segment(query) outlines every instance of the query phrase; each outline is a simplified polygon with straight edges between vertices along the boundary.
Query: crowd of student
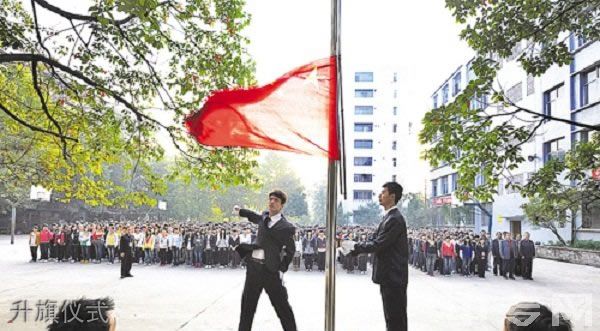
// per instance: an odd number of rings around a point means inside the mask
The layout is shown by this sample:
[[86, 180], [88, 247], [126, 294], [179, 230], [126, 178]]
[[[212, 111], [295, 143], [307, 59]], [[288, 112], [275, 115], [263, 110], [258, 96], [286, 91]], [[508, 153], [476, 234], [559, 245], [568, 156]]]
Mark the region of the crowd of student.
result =
[[535, 247], [529, 233], [525, 232], [523, 238], [518, 234], [513, 236], [507, 232], [497, 232], [495, 239], [490, 239], [484, 229], [478, 235], [471, 230], [449, 229], [436, 229], [424, 228], [408, 230], [409, 244], [409, 261], [412, 266], [432, 276], [436, 273], [446, 276], [457, 273], [467, 278], [475, 274], [484, 279], [486, 271], [492, 269], [495, 276], [501, 275], [506, 279], [516, 279], [515, 275], [528, 280], [533, 280], [532, 275], [533, 260], [535, 256]]
[[[409, 264], [433, 277], [436, 274], [447, 276], [456, 274], [468, 277], [475, 275], [484, 278], [486, 271], [492, 269], [494, 274], [510, 279], [520, 276], [524, 279], [532, 279], [532, 261], [535, 256], [534, 244], [526, 232], [523, 237], [498, 232], [495, 239], [490, 239], [485, 230], [476, 235], [472, 230], [421, 228], [408, 230], [409, 252]], [[133, 263], [148, 265], [173, 266], [185, 265], [197, 268], [236, 268], [244, 265], [234, 248], [241, 243], [253, 243], [256, 235], [256, 226], [250, 222], [234, 223], [200, 223], [172, 222], [164, 224], [138, 222], [134, 224], [133, 243]], [[123, 223], [95, 221], [91, 223], [44, 224], [40, 231], [36, 225], [30, 234], [29, 243], [31, 254], [31, 262], [39, 262], [102, 263], [115, 263], [119, 258], [119, 244]], [[298, 227], [294, 240], [296, 246], [291, 270], [324, 271], [327, 242], [324, 229], [317, 227]], [[348, 255], [337, 253], [337, 260], [348, 273], [358, 272], [365, 275], [372, 260], [372, 254]], [[360, 226], [338, 227], [336, 235], [336, 247], [344, 240], [352, 240], [360, 243], [369, 240], [374, 231], [372, 227]]]
[[[133, 263], [146, 265], [175, 266], [184, 265], [197, 268], [236, 268], [244, 265], [234, 247], [244, 243], [251, 244], [256, 238], [256, 226], [251, 223], [196, 223], [172, 222], [164, 224], [139, 222], [134, 224], [133, 241]], [[39, 228], [35, 225], [29, 236], [29, 244], [31, 255], [31, 262], [65, 262], [86, 264], [91, 263], [105, 263], [113, 264], [119, 260], [119, 249], [120, 238], [125, 232], [125, 223], [95, 221], [90, 223], [44, 224]], [[317, 227], [299, 227], [294, 237], [295, 253], [292, 264], [292, 270], [325, 271], [325, 259], [327, 243], [324, 229]], [[339, 227], [336, 241], [360, 239], [365, 241], [372, 232], [372, 228], [364, 227]], [[368, 257], [366, 253], [356, 257], [339, 255], [338, 260], [349, 273], [357, 270], [366, 274]]]

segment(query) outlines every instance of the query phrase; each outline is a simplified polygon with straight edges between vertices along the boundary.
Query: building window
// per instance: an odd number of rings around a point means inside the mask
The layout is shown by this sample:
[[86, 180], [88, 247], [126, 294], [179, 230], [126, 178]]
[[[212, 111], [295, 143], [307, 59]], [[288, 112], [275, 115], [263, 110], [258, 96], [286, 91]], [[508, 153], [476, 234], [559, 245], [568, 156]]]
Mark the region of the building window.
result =
[[476, 78], [476, 76], [473, 69], [472, 63], [470, 63], [467, 65], [466, 78], [466, 82], [470, 82], [472, 80]]
[[393, 93], [393, 97], [396, 98], [397, 98], [397, 90], [394, 90]]
[[502, 178], [500, 178], [498, 182], [498, 193], [497, 193], [499, 196], [504, 195], [504, 179]]
[[437, 191], [438, 193], [437, 187], [438, 189], [437, 180], [438, 179], [435, 179], [431, 181], [432, 185], [432, 196], [435, 197], [437, 196]]
[[562, 85], [560, 85], [556, 87], [545, 92], [544, 91], [543, 99], [544, 103], [543, 105], [543, 109], [544, 115], [551, 116], [552, 114], [553, 108], [554, 110], [557, 106], [557, 101], [560, 95], [560, 89]]
[[446, 104], [448, 102], [449, 94], [448, 96], [449, 89], [448, 84], [445, 84], [442, 88], [442, 104]]
[[438, 108], [438, 99], [437, 101], [438, 97], [437, 94], [435, 94], [432, 96], [433, 102], [433, 108], [436, 109]]
[[371, 190], [354, 190], [353, 192], [353, 196], [354, 200], [371, 200], [373, 195], [373, 191]]
[[456, 191], [458, 187], [458, 175], [459, 174], [455, 173], [451, 175], [452, 185], [452, 189], [451, 187], [452, 192]]
[[460, 92], [461, 88], [461, 72], [457, 72], [454, 76], [453, 79], [453, 83], [452, 96], [455, 96]]
[[582, 47], [587, 41], [585, 37], [580, 35], [579, 35], [575, 37], [576, 45], [577, 48]]
[[374, 90], [372, 89], [355, 89], [355, 97], [360, 98], [372, 98], [374, 95]]
[[564, 137], [556, 139], [544, 143], [543, 147], [544, 161], [545, 163], [553, 159], [559, 159], [559, 160], [564, 158]]
[[445, 176], [441, 178], [441, 181], [442, 195], [446, 195], [449, 193], [448, 176]]
[[531, 95], [536, 92], [535, 91], [534, 83], [535, 81], [533, 75], [528, 75], [527, 78], [527, 96]]
[[373, 130], [373, 124], [371, 123], [354, 123], [354, 132], [372, 132]]
[[397, 180], [397, 175], [392, 175], [392, 182], [396, 182]]
[[580, 131], [575, 133], [575, 139], [574, 139], [576, 143], [582, 142], [584, 143], [589, 141], [589, 131], [587, 130], [582, 130]]
[[354, 166], [372, 166], [373, 162], [373, 158], [371, 157], [354, 157]]
[[581, 73], [580, 78], [580, 90], [581, 99], [580, 101], [582, 107], [596, 101], [600, 100], [600, 65], [588, 71]]
[[394, 106], [393, 109], [393, 115], [396, 116], [397, 114], [397, 106]]
[[395, 133], [397, 132], [397, 124], [393, 124], [392, 128], [392, 132]]
[[372, 149], [373, 147], [373, 140], [369, 139], [355, 139], [354, 142], [354, 148], [357, 149]]
[[394, 72], [393, 75], [393, 81], [394, 83], [397, 82], [397, 72]]
[[374, 107], [372, 106], [355, 106], [355, 109], [354, 114], [357, 115], [372, 115], [373, 113]]
[[512, 186], [513, 185], [522, 186], [524, 183], [524, 174], [520, 174], [518, 175], [514, 175], [508, 178], [508, 183], [512, 184], [507, 188], [506, 189], [505, 193], [508, 194], [519, 193], [519, 189]]
[[582, 209], [582, 228], [588, 228], [596, 229], [600, 228], [600, 203], [597, 199], [591, 198], [585, 198], [583, 202]]
[[506, 91], [506, 95], [510, 102], [516, 103], [522, 100], [522, 83], [520, 82], [514, 85]]
[[392, 158], [392, 161], [393, 167], [397, 167], [397, 158], [393, 157], [395, 158]]
[[355, 75], [355, 82], [373, 82], [373, 72], [356, 72]]
[[485, 184], [485, 176], [484, 178], [483, 174], [480, 173], [475, 176], [475, 187], [477, 187], [481, 186]]
[[372, 182], [372, 179], [373, 175], [371, 174], [354, 174], [354, 182]]
[[393, 141], [392, 144], [392, 150], [397, 150], [397, 141]]
[[470, 105], [469, 105], [471, 110], [482, 110], [487, 108], [488, 104], [487, 95], [483, 95], [481, 96], [477, 96], [472, 99], [471, 100]]

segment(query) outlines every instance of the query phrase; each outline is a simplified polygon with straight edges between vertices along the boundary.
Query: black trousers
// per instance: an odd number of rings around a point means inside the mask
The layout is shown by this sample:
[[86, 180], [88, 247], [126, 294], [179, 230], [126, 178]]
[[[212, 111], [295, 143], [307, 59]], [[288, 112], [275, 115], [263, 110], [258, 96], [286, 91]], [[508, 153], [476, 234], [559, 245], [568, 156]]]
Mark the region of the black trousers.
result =
[[389, 287], [381, 285], [380, 288], [382, 299], [387, 331], [407, 331], [407, 301], [406, 286], [396, 287]]
[[517, 257], [516, 259], [515, 257], [515, 275], [518, 276], [522, 276], [522, 259], [521, 257]]
[[36, 246], [30, 246], [31, 257], [34, 262], [37, 261], [37, 253], [38, 247]]
[[274, 273], [268, 270], [264, 264], [260, 264], [247, 258], [246, 279], [242, 296], [240, 321], [239, 326], [239, 331], [251, 331], [252, 325], [258, 302], [264, 288], [280, 321], [284, 331], [297, 331], [296, 324], [293, 312], [288, 300], [288, 296], [287, 291], [283, 284], [278, 272]]
[[523, 257], [522, 260], [522, 276], [527, 279], [532, 278], [532, 264], [533, 258], [529, 257]]
[[312, 270], [313, 264], [313, 254], [304, 254], [305, 266], [306, 270]]
[[47, 243], [42, 243], [40, 244], [41, 254], [41, 260], [48, 260], [49, 244]]
[[121, 276], [125, 276], [130, 275], [131, 270], [132, 266], [132, 262], [133, 258], [132, 254], [125, 254], [121, 259]]
[[324, 271], [325, 269], [325, 264], [326, 252], [318, 252], [317, 255], [317, 260], [318, 270], [320, 271]]
[[212, 250], [205, 250], [204, 253], [204, 265], [208, 265], [210, 266], [214, 264], [214, 254]]
[[515, 259], [513, 258], [509, 259], [503, 259], [502, 262], [502, 266], [503, 276], [506, 277], [514, 277], [514, 275]]
[[501, 274], [499, 275], [504, 275], [504, 273], [502, 267], [502, 261], [500, 257], [498, 256], [494, 256], [493, 259], [493, 274], [496, 275]]
[[478, 276], [482, 278], [486, 277], [485, 276], [486, 267], [487, 263], [487, 259], [483, 257], [479, 257], [477, 262]]

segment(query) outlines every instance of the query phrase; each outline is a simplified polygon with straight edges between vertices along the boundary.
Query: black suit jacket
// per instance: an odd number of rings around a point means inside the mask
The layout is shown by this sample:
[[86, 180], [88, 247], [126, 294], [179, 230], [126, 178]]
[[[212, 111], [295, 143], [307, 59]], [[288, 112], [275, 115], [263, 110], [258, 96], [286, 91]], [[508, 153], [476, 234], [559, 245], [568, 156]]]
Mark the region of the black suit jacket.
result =
[[286, 220], [284, 216], [271, 228], [267, 228], [265, 220], [270, 215], [265, 211], [262, 215], [246, 209], [241, 209], [239, 215], [258, 225], [258, 232], [256, 240], [253, 244], [241, 244], [236, 249], [242, 258], [251, 254], [254, 249], [261, 248], [265, 251], [265, 264], [269, 271], [274, 272], [282, 271], [286, 272], [293, 258], [295, 251], [295, 245], [293, 238], [295, 231], [295, 226]]
[[396, 207], [388, 213], [380, 224], [371, 241], [364, 243], [356, 244], [354, 254], [367, 253], [374, 253], [372, 281], [383, 286], [396, 287], [408, 286], [408, 243], [406, 225], [404, 218]]
[[531, 258], [535, 257], [535, 246], [533, 241], [529, 240], [522, 240], [521, 243], [521, 255], [525, 258]]
[[121, 236], [119, 245], [120, 253], [124, 253], [125, 255], [130, 256], [132, 255], [132, 248], [133, 238], [130, 234], [126, 234]]

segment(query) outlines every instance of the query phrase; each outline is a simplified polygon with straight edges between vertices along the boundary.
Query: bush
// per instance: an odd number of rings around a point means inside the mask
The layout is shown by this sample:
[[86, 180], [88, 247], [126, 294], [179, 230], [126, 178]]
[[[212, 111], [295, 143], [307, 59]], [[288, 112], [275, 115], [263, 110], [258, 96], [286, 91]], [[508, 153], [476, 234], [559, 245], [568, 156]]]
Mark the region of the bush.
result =
[[575, 243], [574, 248], [586, 249], [591, 250], [596, 250], [600, 251], [600, 241], [592, 240], [577, 240]]

